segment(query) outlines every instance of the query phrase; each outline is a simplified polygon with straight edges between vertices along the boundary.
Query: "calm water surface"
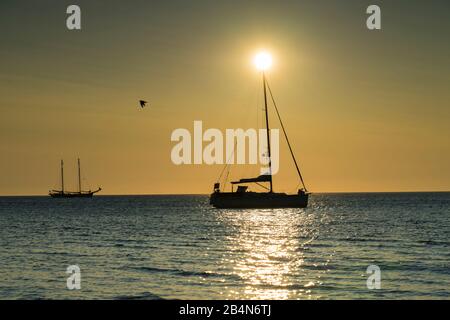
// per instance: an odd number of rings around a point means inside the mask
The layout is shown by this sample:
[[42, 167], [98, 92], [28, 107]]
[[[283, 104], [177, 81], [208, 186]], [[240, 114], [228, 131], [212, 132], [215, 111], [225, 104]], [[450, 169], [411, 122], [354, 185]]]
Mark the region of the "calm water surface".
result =
[[[399, 194], [317, 194], [312, 196], [310, 209], [252, 210], [219, 210], [209, 207], [207, 196], [145, 196], [97, 197], [93, 199], [52, 199], [45, 197], [0, 197], [0, 299], [247, 299], [450, 299], [450, 193], [403, 193]], [[81, 290], [69, 291], [66, 287], [66, 267], [77, 264], [81, 269]], [[378, 265], [381, 269], [381, 290], [368, 290], [366, 269], [370, 265]]]

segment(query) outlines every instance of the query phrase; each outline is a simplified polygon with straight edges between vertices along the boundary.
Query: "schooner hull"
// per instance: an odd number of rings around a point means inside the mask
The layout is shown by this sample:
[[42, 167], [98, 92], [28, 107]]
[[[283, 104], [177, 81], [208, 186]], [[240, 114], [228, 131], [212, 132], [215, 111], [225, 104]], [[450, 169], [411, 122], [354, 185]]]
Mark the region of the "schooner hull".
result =
[[65, 193], [64, 194], [58, 193], [50, 194], [50, 196], [53, 198], [92, 198], [94, 193], [81, 193], [83, 194], [77, 193], [69, 193], [71, 194]]
[[217, 208], [242, 209], [259, 209], [282, 208], [306, 208], [308, 204], [308, 194], [296, 194], [290, 195], [283, 193], [266, 193], [246, 192], [242, 193], [232, 192], [213, 192], [210, 197], [210, 204]]

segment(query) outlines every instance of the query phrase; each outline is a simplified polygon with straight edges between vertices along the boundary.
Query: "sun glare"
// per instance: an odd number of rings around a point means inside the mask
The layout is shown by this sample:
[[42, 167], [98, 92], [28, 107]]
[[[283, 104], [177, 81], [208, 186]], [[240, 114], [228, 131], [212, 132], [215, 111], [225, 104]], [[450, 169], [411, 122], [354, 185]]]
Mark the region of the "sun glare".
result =
[[269, 69], [272, 65], [272, 57], [269, 53], [265, 52], [261, 52], [257, 54], [254, 59], [254, 63], [257, 69], [261, 71], [264, 71]]

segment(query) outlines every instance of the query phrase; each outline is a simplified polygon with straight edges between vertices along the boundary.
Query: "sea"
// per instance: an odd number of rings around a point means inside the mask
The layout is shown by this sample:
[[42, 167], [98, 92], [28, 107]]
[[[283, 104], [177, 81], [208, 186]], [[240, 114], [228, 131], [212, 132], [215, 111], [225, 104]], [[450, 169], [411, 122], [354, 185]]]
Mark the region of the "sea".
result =
[[207, 195], [97, 196], [91, 199], [54, 199], [47, 197], [0, 197], [0, 299], [259, 299], [450, 299], [450, 193], [374, 193], [312, 194], [309, 207], [305, 209], [229, 210], [211, 208]]

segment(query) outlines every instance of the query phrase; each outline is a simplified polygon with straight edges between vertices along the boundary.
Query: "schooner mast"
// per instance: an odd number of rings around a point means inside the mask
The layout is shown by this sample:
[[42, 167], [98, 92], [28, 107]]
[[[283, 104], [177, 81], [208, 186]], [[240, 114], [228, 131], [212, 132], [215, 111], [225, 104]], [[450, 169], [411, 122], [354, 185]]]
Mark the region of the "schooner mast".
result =
[[81, 173], [80, 160], [78, 157], [78, 184], [79, 188], [78, 189], [80, 193], [82, 192], [81, 183]]
[[62, 159], [61, 161], [61, 188], [63, 194], [64, 192], [64, 163]]

